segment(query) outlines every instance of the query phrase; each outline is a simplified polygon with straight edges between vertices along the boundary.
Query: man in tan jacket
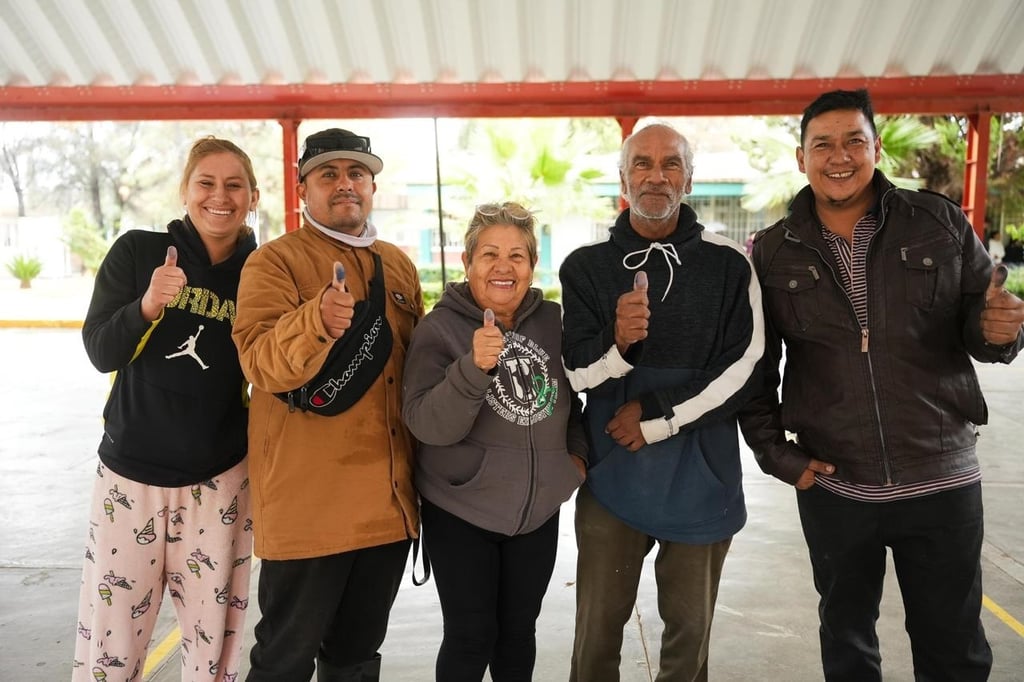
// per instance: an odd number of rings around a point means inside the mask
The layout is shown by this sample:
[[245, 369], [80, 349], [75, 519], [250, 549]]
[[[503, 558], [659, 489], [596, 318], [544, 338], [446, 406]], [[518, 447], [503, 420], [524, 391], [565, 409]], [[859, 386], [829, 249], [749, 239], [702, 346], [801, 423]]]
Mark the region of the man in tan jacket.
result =
[[[249, 433], [255, 552], [262, 560], [258, 589], [261, 617], [251, 655], [250, 682], [310, 680], [315, 661], [318, 682], [364, 682], [379, 679], [380, 647], [418, 522], [416, 497], [411, 480], [413, 441], [400, 420], [401, 375], [412, 329], [424, 311], [416, 266], [394, 245], [378, 240], [376, 229], [368, 220], [382, 160], [370, 151], [370, 140], [345, 130], [329, 129], [308, 136], [298, 166], [298, 192], [305, 205], [303, 227], [261, 246], [250, 258], [242, 273], [234, 335], [245, 374], [252, 384]], [[324, 393], [309, 383], [334, 356], [333, 349], [349, 356], [346, 372], [320, 385], [349, 406], [332, 417], [316, 411]], [[377, 335], [359, 327], [360, 308], [375, 299], [393, 339], [388, 349], [366, 347]]]

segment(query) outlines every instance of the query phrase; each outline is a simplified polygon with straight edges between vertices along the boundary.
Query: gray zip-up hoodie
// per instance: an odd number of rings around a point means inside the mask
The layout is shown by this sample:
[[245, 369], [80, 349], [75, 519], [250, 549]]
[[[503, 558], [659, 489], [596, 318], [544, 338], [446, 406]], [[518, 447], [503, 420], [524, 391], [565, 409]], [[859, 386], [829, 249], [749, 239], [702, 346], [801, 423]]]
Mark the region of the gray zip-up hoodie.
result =
[[419, 493], [436, 505], [478, 527], [508, 535], [531, 532], [550, 519], [583, 481], [568, 453], [586, 458], [587, 448], [578, 400], [568, 384], [561, 361], [561, 311], [557, 303], [544, 301], [540, 290], [531, 287], [517, 311], [515, 328], [504, 332], [504, 350], [494, 371], [485, 373], [473, 364], [472, 341], [474, 331], [482, 325], [483, 312], [473, 299], [467, 283], [450, 283], [435, 308], [426, 315], [414, 331], [404, 371], [403, 418], [419, 442], [414, 479]]

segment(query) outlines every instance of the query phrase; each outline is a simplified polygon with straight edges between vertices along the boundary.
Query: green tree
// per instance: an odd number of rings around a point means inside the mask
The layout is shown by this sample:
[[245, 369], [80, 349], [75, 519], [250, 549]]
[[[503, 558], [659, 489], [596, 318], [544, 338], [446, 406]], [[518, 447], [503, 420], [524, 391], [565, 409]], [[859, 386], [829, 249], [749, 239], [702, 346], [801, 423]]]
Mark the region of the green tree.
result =
[[610, 131], [617, 128], [611, 119], [473, 119], [468, 121], [460, 136], [460, 149], [448, 163], [452, 168], [445, 183], [461, 187], [464, 194], [451, 211], [468, 219], [476, 203], [507, 200], [519, 201], [537, 212], [539, 223], [550, 224], [569, 215], [608, 219], [613, 213], [607, 201], [592, 192], [591, 183], [605, 174], [597, 167], [596, 155], [613, 153], [617, 148], [617, 133], [611, 136]]
[[[261, 194], [259, 221], [261, 242], [283, 231], [283, 203], [280, 125], [272, 121], [148, 121], [36, 124], [21, 140], [18, 155], [14, 155], [12, 137], [4, 130], [4, 149], [11, 149], [19, 178], [27, 167], [32, 175], [23, 183], [26, 213], [52, 212], [66, 216], [66, 240], [86, 268], [93, 271], [114, 238], [123, 230], [136, 227], [159, 228], [183, 214], [179, 188], [182, 169], [190, 146], [197, 138], [211, 134], [234, 141], [251, 156]], [[6, 152], [4, 174], [11, 178]]]
[[70, 252], [80, 260], [83, 270], [94, 275], [110, 247], [111, 242], [103, 238], [96, 225], [90, 222], [86, 215], [85, 211], [80, 208], [74, 208], [68, 214], [63, 223], [63, 239]]

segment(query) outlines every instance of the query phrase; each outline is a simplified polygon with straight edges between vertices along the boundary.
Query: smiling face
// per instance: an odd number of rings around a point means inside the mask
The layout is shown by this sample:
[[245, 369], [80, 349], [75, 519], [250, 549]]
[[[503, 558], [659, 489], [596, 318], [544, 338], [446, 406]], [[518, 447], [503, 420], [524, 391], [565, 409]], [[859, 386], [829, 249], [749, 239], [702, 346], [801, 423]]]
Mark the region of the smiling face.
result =
[[347, 159], [334, 159], [310, 170], [298, 186], [298, 193], [315, 221], [332, 230], [353, 235], [361, 235], [372, 208], [372, 199], [376, 189], [372, 174], [366, 166], [359, 162]]
[[259, 197], [259, 191], [251, 187], [249, 176], [241, 160], [232, 152], [219, 152], [206, 155], [196, 162], [185, 184], [182, 197], [188, 215], [208, 250], [212, 253], [217, 245], [234, 244], [249, 211], [255, 208]]
[[530, 247], [522, 228], [511, 225], [491, 225], [481, 230], [471, 255], [463, 254], [463, 261], [471, 293], [481, 309], [492, 308], [497, 318], [508, 327], [532, 282], [534, 263], [530, 255]]
[[[628, 139], [623, 154], [620, 176], [621, 193], [629, 203], [632, 218], [640, 218], [639, 224], [663, 223], [670, 231], [675, 229], [676, 218], [683, 196], [690, 193], [692, 186], [692, 171], [687, 162], [687, 143], [684, 137], [670, 127], [662, 125], [652, 125], [637, 132]], [[634, 223], [634, 228], [647, 237], [659, 237], [663, 234], [644, 234], [644, 228]], [[664, 232], [659, 228], [654, 228], [656, 232]]]
[[859, 109], [841, 109], [822, 113], [808, 122], [802, 146], [797, 148], [796, 155], [800, 170], [806, 174], [820, 212], [852, 211], [862, 215], [870, 209], [873, 199], [872, 178], [881, 154], [881, 140], [873, 134], [871, 125]]

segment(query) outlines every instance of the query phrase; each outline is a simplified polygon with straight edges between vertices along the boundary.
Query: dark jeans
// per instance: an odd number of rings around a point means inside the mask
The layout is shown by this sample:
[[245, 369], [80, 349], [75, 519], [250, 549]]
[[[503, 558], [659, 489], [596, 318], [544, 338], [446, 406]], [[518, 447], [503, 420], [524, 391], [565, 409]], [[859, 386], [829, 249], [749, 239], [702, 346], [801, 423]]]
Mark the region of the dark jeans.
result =
[[905, 626], [910, 638], [916, 680], [920, 682], [945, 680], [963, 682], [987, 680], [993, 659], [980, 619], [982, 592], [980, 554], [983, 537], [983, 509], [980, 483], [967, 487], [903, 501], [871, 503], [846, 499], [816, 486], [797, 493], [800, 516], [811, 560], [819, 602], [821, 653], [825, 677], [828, 681], [870, 682], [882, 679], [876, 625], [883, 586], [887, 548], [891, 548], [906, 615]]
[[553, 571], [557, 547], [558, 513], [539, 528], [527, 534], [510, 536], [481, 529], [423, 499], [421, 510], [424, 546], [429, 554], [443, 615], [444, 633], [436, 664], [436, 679], [440, 682], [480, 682], [488, 666], [493, 682], [529, 682], [532, 678], [536, 655], [535, 624]]
[[258, 591], [261, 618], [255, 627], [255, 643], [250, 654], [251, 670], [247, 678], [248, 682], [293, 682], [310, 679], [314, 669], [314, 660], [318, 659], [330, 667], [344, 668], [374, 661], [385, 636], [389, 615], [404, 571], [410, 541], [400, 542], [317, 558], [279, 561], [263, 560], [261, 564]]

